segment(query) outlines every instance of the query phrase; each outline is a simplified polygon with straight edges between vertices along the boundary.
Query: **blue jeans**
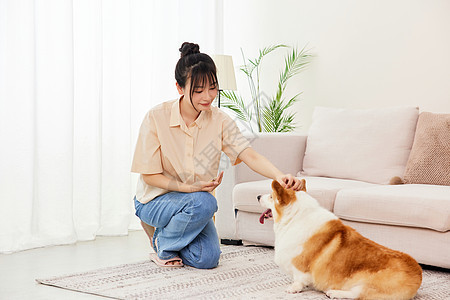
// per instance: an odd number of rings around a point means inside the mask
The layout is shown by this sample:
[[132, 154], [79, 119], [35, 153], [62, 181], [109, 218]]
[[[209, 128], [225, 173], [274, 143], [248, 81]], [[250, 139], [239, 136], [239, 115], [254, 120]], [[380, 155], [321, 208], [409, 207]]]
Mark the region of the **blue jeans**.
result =
[[217, 232], [212, 218], [217, 209], [217, 202], [214, 196], [207, 192], [182, 193], [180, 192], [170, 192], [157, 197], [144, 205], [134, 198], [136, 211], [136, 215], [144, 222], [149, 225], [155, 227], [155, 233], [153, 239], [153, 246], [156, 240], [158, 258], [169, 259], [178, 256], [182, 259], [184, 264], [203, 269], [213, 268], [217, 266], [221, 252]]

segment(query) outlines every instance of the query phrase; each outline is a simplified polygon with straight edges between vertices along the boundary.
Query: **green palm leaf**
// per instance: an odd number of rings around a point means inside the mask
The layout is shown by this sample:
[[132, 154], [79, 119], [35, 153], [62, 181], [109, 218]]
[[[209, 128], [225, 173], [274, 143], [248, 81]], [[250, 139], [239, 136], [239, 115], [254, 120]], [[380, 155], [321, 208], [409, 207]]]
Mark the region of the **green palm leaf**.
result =
[[[254, 60], [253, 61], [249, 59], [247, 64], [244, 65], [240, 67], [240, 70], [244, 72], [247, 76], [251, 77], [254, 70], [258, 68], [260, 65], [264, 57], [269, 54], [275, 50], [279, 48], [287, 47], [288, 46], [281, 44], [277, 44], [279, 45], [273, 45], [265, 48], [261, 50], [259, 50], [259, 56]], [[244, 60], [245, 62], [245, 58], [244, 56]]]
[[275, 50], [280, 48], [284, 48], [289, 46], [282, 44], [278, 44], [276, 45], [272, 45], [261, 50], [259, 50], [259, 56], [256, 60], [258, 66], [260, 64], [263, 57], [269, 54]]
[[[267, 104], [263, 106], [260, 90], [260, 69], [263, 58], [277, 49], [289, 47], [283, 44], [276, 44], [259, 50], [259, 54], [257, 58], [253, 59], [246, 59], [241, 48], [243, 59], [245, 64], [240, 66], [240, 70], [246, 75], [250, 89], [252, 101], [250, 105], [244, 103], [242, 97], [231, 91], [220, 92], [224, 99], [222, 106], [233, 111], [238, 118], [244, 121], [251, 123], [254, 114], [259, 131], [274, 132], [288, 132], [294, 130], [296, 126], [295, 121], [295, 113], [288, 112], [288, 109], [294, 105], [299, 99], [301, 92], [289, 99], [283, 97], [288, 81], [293, 77], [303, 71], [310, 62], [311, 54], [304, 48], [300, 50], [293, 48], [286, 56], [284, 62], [284, 67], [280, 73], [275, 96], [271, 98]], [[253, 75], [256, 70], [256, 76]]]
[[285, 61], [285, 67], [280, 74], [279, 79], [277, 92], [275, 97], [279, 100], [286, 88], [287, 81], [291, 78], [303, 71], [310, 62], [310, 58], [312, 57], [305, 48], [304, 48], [299, 51], [294, 48], [291, 53], [286, 56]]
[[250, 122], [252, 118], [251, 112], [247, 109], [245, 104], [241, 96], [237, 95], [234, 91], [221, 91], [221, 99], [223, 99], [223, 101], [221, 101], [221, 106], [227, 108], [231, 110], [235, 113], [238, 118], [246, 122]]

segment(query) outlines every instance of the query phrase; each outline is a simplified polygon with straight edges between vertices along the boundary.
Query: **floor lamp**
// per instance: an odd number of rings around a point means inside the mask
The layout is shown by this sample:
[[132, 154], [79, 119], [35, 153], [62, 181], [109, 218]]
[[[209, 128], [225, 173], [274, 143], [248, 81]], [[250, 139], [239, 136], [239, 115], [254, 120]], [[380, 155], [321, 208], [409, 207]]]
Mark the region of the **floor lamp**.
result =
[[215, 63], [217, 71], [218, 84], [219, 88], [218, 93], [218, 107], [220, 107], [220, 92], [224, 90], [237, 90], [236, 84], [234, 67], [232, 57], [228, 55], [213, 55], [212, 57]]

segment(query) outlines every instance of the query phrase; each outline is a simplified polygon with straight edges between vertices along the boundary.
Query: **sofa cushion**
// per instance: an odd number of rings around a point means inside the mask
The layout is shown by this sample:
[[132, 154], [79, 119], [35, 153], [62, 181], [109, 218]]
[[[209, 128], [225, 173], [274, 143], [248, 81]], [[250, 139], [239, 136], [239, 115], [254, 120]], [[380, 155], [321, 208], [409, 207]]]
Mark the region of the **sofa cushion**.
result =
[[[331, 211], [333, 210], [334, 203], [337, 192], [341, 189], [346, 188], [352, 188], [371, 187], [376, 185], [359, 181], [348, 180], [320, 177], [316, 177], [302, 176], [306, 181], [307, 192], [318, 201], [321, 206]], [[244, 211], [258, 213], [262, 213], [264, 210], [259, 204], [256, 197], [262, 194], [267, 194], [271, 192], [271, 184], [272, 180], [267, 180], [255, 181], [243, 183], [236, 185], [233, 191], [233, 202], [235, 208]]]
[[419, 116], [413, 146], [407, 164], [404, 179], [406, 183], [444, 185], [450, 185], [450, 114], [436, 114], [427, 112], [423, 112]]
[[347, 220], [372, 223], [427, 228], [438, 231], [445, 232], [450, 230], [450, 186], [424, 185], [396, 185], [394, 186], [378, 186], [366, 188], [350, 189], [341, 190], [337, 193], [334, 209], [334, 213], [339, 217]]
[[342, 109], [317, 107], [314, 112], [311, 126], [309, 131], [303, 165], [303, 174], [310, 176], [321, 176], [350, 179], [382, 184], [388, 183], [393, 176], [403, 176], [413, 142], [414, 134], [418, 116], [418, 109], [414, 107], [398, 107], [379, 109]]

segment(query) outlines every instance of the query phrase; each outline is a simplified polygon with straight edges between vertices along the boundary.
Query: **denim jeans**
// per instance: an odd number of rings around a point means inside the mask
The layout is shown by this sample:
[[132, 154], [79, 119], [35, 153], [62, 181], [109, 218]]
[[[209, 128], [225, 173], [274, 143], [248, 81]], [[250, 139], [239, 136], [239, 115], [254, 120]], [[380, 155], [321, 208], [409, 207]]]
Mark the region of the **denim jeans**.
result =
[[149, 225], [155, 227], [155, 233], [153, 239], [153, 246], [156, 240], [158, 258], [169, 259], [178, 256], [182, 259], [184, 264], [204, 269], [217, 267], [221, 251], [217, 232], [212, 218], [217, 209], [217, 202], [214, 196], [207, 192], [182, 193], [180, 192], [170, 192], [157, 197], [144, 205], [134, 198], [136, 211], [136, 215], [144, 222]]

